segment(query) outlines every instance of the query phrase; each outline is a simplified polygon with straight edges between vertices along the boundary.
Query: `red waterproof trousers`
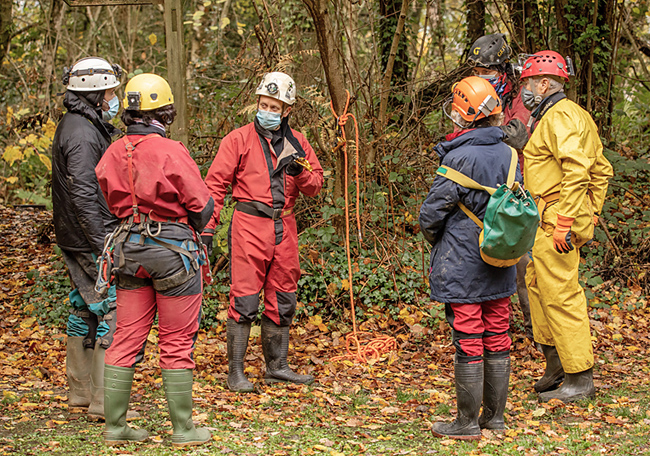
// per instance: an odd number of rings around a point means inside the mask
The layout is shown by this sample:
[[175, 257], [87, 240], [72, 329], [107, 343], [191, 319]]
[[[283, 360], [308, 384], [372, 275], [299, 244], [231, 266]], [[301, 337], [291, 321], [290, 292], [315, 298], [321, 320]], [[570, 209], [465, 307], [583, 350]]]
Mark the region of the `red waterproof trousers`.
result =
[[113, 344], [106, 352], [105, 364], [121, 367], [134, 367], [142, 357], [149, 333], [157, 311], [159, 328], [160, 368], [165, 369], [193, 369], [195, 364], [192, 358], [192, 352], [199, 326], [202, 295], [176, 296], [165, 296], [155, 291], [152, 285], [131, 290], [117, 289], [117, 328]]
[[480, 362], [484, 351], [497, 352], [509, 351], [512, 342], [508, 333], [509, 325], [509, 317], [510, 297], [477, 303], [461, 304], [454, 303], [446, 304], [446, 318], [452, 329], [452, 337], [459, 362]]

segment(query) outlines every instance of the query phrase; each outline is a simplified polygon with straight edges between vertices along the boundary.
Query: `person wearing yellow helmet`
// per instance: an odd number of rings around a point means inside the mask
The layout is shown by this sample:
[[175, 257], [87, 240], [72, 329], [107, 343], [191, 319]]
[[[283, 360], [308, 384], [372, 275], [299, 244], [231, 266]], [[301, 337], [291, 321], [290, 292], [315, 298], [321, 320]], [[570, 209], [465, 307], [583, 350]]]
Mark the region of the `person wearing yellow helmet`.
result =
[[130, 428], [125, 420], [135, 368], [142, 358], [148, 335], [157, 313], [159, 330], [160, 366], [173, 429], [172, 444], [178, 447], [201, 444], [210, 440], [210, 432], [203, 428], [195, 428], [192, 422], [193, 349], [200, 323], [202, 296], [201, 264], [207, 262], [207, 254], [201, 242], [200, 233], [212, 215], [214, 202], [201, 178], [198, 167], [183, 144], [166, 138], [166, 127], [172, 124], [177, 115], [172, 92], [166, 80], [156, 74], [138, 74], [126, 84], [122, 120], [127, 127], [126, 136], [108, 148], [95, 170], [110, 211], [121, 221], [106, 245], [104, 252], [105, 264], [116, 265], [101, 278], [108, 282], [113, 275], [117, 288], [117, 315], [115, 336], [105, 358], [105, 441], [110, 444], [147, 439], [147, 430]]
[[66, 372], [69, 386], [68, 402], [69, 408], [87, 407], [89, 419], [102, 419], [104, 414], [103, 375], [104, 353], [112, 341], [113, 329], [109, 324], [115, 313], [115, 287], [99, 294], [93, 289], [97, 273], [95, 258], [101, 254], [104, 238], [116, 226], [116, 219], [110, 214], [93, 170], [113, 139], [121, 132], [107, 121], [116, 114], [120, 106], [114, 91], [120, 84], [122, 69], [100, 57], [88, 57], [79, 60], [70, 68], [64, 68], [62, 81], [66, 88], [63, 104], [67, 110], [56, 129], [52, 147], [52, 185], [53, 219], [57, 242], [70, 274], [73, 290], [69, 295], [71, 310], [67, 324]]
[[301, 193], [310, 196], [318, 195], [323, 183], [323, 171], [311, 146], [304, 136], [289, 126], [289, 116], [296, 99], [297, 88], [294, 79], [282, 72], [272, 72], [264, 75], [256, 90], [258, 108], [254, 121], [230, 133], [222, 140], [217, 154], [206, 176], [206, 182], [215, 200], [215, 211], [213, 219], [205, 231], [207, 244], [211, 242], [228, 189], [232, 185], [232, 196], [236, 203], [229, 231], [231, 284], [227, 326], [228, 377], [227, 386], [231, 391], [244, 392], [254, 391], [253, 385], [244, 374], [244, 362], [252, 322], [257, 319], [261, 291], [264, 290], [264, 310], [261, 320], [261, 338], [266, 367], [265, 382], [313, 383], [313, 376], [298, 374], [291, 369], [287, 360], [289, 344], [289, 328], [295, 312], [297, 284], [300, 274], [297, 228], [293, 210], [296, 199]]
[[[482, 221], [485, 215], [490, 196], [488, 192], [466, 188], [443, 175], [438, 175], [420, 209], [419, 222], [424, 237], [432, 245], [429, 278], [432, 299], [444, 303], [446, 317], [452, 329], [452, 340], [456, 350], [454, 364], [458, 415], [452, 423], [436, 422], [431, 429], [434, 436], [465, 440], [477, 440], [481, 438], [481, 429], [503, 430], [505, 426], [503, 417], [509, 385], [511, 339], [508, 334], [510, 297], [516, 291], [516, 273], [514, 265], [506, 268], [492, 266], [483, 260], [479, 247], [480, 226], [458, 206], [463, 205]], [[521, 183], [521, 176], [511, 149], [503, 142], [504, 134], [500, 128], [503, 121], [503, 110], [501, 101], [491, 84], [483, 79], [471, 75], [453, 86], [451, 99], [446, 102], [443, 110], [459, 129], [451, 140], [440, 143], [435, 148], [441, 165], [461, 173], [483, 186], [497, 187], [516, 171], [514, 178]], [[482, 404], [484, 413], [478, 416]]]

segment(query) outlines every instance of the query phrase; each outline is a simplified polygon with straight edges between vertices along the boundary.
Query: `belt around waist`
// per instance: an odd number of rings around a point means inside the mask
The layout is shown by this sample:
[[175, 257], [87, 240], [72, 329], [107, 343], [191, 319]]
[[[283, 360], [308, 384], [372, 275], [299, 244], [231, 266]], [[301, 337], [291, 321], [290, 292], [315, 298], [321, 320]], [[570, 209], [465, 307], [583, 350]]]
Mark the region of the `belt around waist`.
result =
[[277, 220], [285, 217], [293, 213], [293, 207], [285, 209], [274, 209], [264, 203], [257, 201], [252, 201], [248, 202], [238, 201], [234, 208], [246, 214], [260, 217], [269, 218], [273, 220]]
[[[184, 224], [188, 225], [188, 216], [174, 217], [163, 217], [156, 215], [153, 211], [148, 214], [142, 214], [142, 217], [151, 221], [163, 223], [177, 223]], [[126, 223], [133, 222], [133, 216], [130, 216], [120, 220], [121, 223]]]

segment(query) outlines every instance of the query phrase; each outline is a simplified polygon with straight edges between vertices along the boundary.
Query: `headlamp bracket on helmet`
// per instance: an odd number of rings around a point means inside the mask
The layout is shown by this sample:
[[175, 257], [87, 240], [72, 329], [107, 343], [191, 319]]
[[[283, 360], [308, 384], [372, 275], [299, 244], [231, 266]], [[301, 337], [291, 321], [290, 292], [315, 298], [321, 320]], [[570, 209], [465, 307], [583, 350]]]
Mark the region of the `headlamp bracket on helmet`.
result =
[[127, 100], [128, 104], [126, 108], [126, 109], [131, 110], [140, 110], [141, 104], [141, 96], [140, 92], [127, 92]]
[[478, 108], [479, 112], [475, 115], [478, 116], [480, 112], [486, 116], [484, 117], [489, 117], [496, 107], [498, 106], [499, 102], [495, 98], [488, 94], [485, 99], [481, 103]]

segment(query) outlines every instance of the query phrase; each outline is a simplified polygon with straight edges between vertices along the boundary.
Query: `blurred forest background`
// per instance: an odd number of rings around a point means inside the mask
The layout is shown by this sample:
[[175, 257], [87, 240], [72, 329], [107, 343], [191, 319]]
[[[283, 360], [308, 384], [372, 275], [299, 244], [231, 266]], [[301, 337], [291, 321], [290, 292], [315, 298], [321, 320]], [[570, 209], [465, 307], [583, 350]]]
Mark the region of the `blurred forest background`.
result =
[[[308, 136], [325, 170], [325, 186], [318, 198], [300, 200], [297, 207], [303, 274], [299, 284], [299, 316], [319, 314], [326, 318], [349, 318], [347, 265], [344, 244], [345, 155], [337, 146], [336, 126], [329, 100], [339, 115], [344, 113], [347, 89], [351, 96], [349, 111], [359, 120], [359, 150], [352, 141], [348, 149], [350, 210], [355, 211], [357, 191], [360, 202], [362, 240], [354, 227], [351, 232], [358, 317], [385, 315], [413, 326], [417, 322], [437, 324], [445, 309], [429, 301], [427, 275], [429, 250], [416, 225], [420, 205], [432, 182], [438, 160], [430, 150], [452, 127], [439, 110], [453, 83], [469, 73], [465, 61], [469, 45], [484, 33], [507, 33], [517, 63], [518, 55], [550, 48], [572, 58], [577, 71], [567, 93], [593, 115], [599, 125], [607, 156], [616, 170], [595, 242], [583, 250], [582, 278], [593, 306], [643, 307], [650, 290], [650, 83], [650, 0], [427, 0], [185, 0], [183, 5], [190, 134], [189, 150], [205, 173], [225, 133], [251, 121], [255, 108], [254, 88], [263, 73], [276, 70], [291, 73], [298, 84], [299, 99], [292, 115], [292, 126]], [[167, 76], [163, 5], [70, 7], [62, 0], [1, 0], [0, 11], [0, 203], [6, 206], [32, 204], [50, 207], [50, 143], [62, 111], [61, 69], [86, 56], [97, 55], [122, 66], [129, 77], [145, 71]], [[206, 322], [215, 324], [224, 308], [228, 289], [226, 223], [218, 234], [213, 265], [219, 281], [206, 291]], [[50, 269], [34, 272], [34, 295], [67, 296], [65, 271], [55, 252]], [[65, 306], [35, 309], [44, 319], [57, 319]], [[358, 152], [360, 181], [358, 190], [353, 179]], [[42, 227], [42, 242], [51, 242], [50, 227]], [[346, 126], [349, 138], [355, 138], [351, 120]]]

